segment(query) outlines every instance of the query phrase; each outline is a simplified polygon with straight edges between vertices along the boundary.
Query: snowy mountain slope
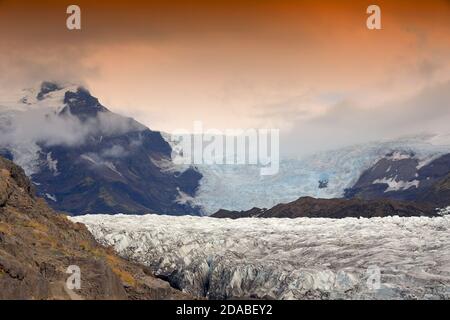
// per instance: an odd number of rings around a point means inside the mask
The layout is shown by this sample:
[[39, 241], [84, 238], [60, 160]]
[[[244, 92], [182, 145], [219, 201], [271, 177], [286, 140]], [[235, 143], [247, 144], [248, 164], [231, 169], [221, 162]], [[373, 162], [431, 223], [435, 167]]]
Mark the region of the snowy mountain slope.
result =
[[[64, 133], [67, 130], [74, 127], [73, 123], [58, 121], [57, 115], [64, 107], [64, 97], [66, 92], [72, 90], [76, 90], [76, 86], [68, 84], [63, 87], [56, 86], [52, 87], [55, 91], [47, 92], [47, 86], [51, 83], [43, 82], [41, 86], [25, 89], [18, 93], [12, 93], [7, 99], [3, 98], [0, 101], [0, 147], [8, 150], [11, 154], [15, 163], [22, 167], [29, 176], [39, 171], [39, 154], [40, 148], [37, 142], [51, 138], [51, 134], [43, 124], [44, 122], [48, 122], [50, 126], [55, 125], [59, 127], [60, 131]], [[74, 138], [79, 135], [73, 134]], [[41, 95], [41, 91], [46, 93]], [[54, 140], [59, 137], [53, 137]]]
[[[396, 217], [364, 219], [345, 218], [340, 220], [326, 219], [259, 219], [255, 218], [234, 220], [203, 217], [175, 217], [151, 215], [139, 216], [123, 216], [90, 215], [73, 218], [74, 222], [83, 222], [101, 243], [113, 246], [120, 255], [147, 265], [157, 273], [169, 278], [172, 284], [191, 294], [213, 298], [252, 297], [268, 297], [281, 299], [450, 299], [450, 217], [426, 218], [402, 218]], [[376, 274], [380, 275], [380, 286], [376, 285]]]
[[0, 110], [0, 153], [23, 167], [36, 186], [39, 195], [46, 197], [49, 203], [54, 209], [72, 214], [97, 213], [127, 213], [138, 214], [150, 211], [171, 214], [200, 214], [200, 210], [188, 200], [195, 195], [201, 175], [190, 166], [179, 171], [172, 162], [170, 145], [164, 140], [159, 132], [151, 130], [133, 119], [111, 112], [84, 88], [77, 86], [65, 86], [45, 81], [39, 88], [26, 90], [23, 97], [15, 101], [2, 102]]
[[[392, 141], [380, 141], [323, 152], [299, 159], [281, 159], [279, 174], [272, 176], [261, 176], [259, 167], [247, 165], [196, 165], [203, 176], [194, 203], [202, 207], [207, 214], [211, 214], [221, 209], [234, 210], [248, 210], [254, 207], [269, 208], [277, 204], [290, 202], [304, 196], [309, 196], [319, 198], [338, 198], [344, 196], [345, 189], [352, 187], [358, 180], [363, 171], [369, 168], [382, 158], [390, 154], [411, 154], [421, 165], [425, 165], [438, 157], [450, 152], [450, 138], [431, 135], [422, 135], [415, 137], [405, 138]], [[164, 135], [165, 139], [171, 142], [174, 150], [178, 147], [170, 141], [170, 136]], [[324, 181], [328, 182], [325, 188], [320, 183]]]
[[429, 161], [421, 161], [412, 154], [402, 154], [398, 152], [383, 158], [374, 165], [363, 172], [357, 182], [350, 188], [345, 191], [345, 198], [357, 198], [367, 200], [385, 198], [400, 200], [406, 200], [430, 203], [437, 207], [450, 205], [450, 153], [436, 158]]

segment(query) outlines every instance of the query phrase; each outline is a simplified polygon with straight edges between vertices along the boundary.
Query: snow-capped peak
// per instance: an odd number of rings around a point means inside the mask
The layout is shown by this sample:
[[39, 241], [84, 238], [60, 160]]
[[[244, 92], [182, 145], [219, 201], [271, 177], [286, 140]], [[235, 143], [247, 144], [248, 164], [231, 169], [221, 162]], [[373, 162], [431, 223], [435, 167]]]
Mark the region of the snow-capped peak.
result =
[[103, 112], [108, 110], [99, 103], [98, 99], [94, 97], [82, 86], [75, 84], [44, 81], [38, 85], [21, 91], [6, 98], [2, 97], [0, 104], [0, 150], [8, 150], [15, 162], [23, 167], [29, 176], [39, 171], [39, 154], [42, 144], [51, 145], [81, 145], [90, 134], [106, 134], [127, 132], [131, 130], [137, 130], [142, 126], [131, 120], [109, 112]]
[[62, 110], [65, 104], [64, 99], [66, 92], [76, 92], [82, 86], [70, 83], [61, 83], [46, 81], [43, 82], [33, 87], [24, 89], [16, 93], [9, 94], [9, 97], [3, 98], [0, 102], [0, 110], [5, 111], [26, 111], [32, 109], [49, 109], [54, 111], [58, 111]]

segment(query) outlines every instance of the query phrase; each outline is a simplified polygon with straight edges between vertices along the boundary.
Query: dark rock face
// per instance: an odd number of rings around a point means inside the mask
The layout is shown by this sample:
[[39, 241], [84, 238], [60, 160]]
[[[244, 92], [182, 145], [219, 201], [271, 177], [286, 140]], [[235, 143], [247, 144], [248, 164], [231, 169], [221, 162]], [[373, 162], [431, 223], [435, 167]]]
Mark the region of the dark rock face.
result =
[[71, 92], [69, 91], [65, 93], [64, 102], [67, 106], [61, 111], [61, 114], [65, 114], [69, 113], [78, 117], [80, 120], [85, 121], [93, 117], [97, 117], [99, 112], [108, 112], [108, 109], [107, 109], [99, 103], [98, 99], [92, 96], [89, 91], [84, 88], [80, 87], [76, 92]]
[[327, 180], [319, 180], [319, 189], [326, 189], [328, 187], [329, 181]]
[[[43, 200], [35, 197], [32, 186], [22, 170], [9, 161], [0, 157], [0, 299], [183, 299], [189, 297], [170, 287], [169, 284], [152, 276], [141, 266], [128, 262], [115, 255], [112, 251], [97, 244], [84, 225], [70, 222], [66, 217], [51, 210]], [[71, 291], [66, 286], [66, 281], [69, 276], [66, 272], [70, 264], [79, 266], [81, 273], [81, 289]]]
[[[180, 199], [184, 196], [195, 196], [202, 175], [194, 168], [181, 171], [176, 169], [171, 160], [172, 149], [159, 132], [153, 131], [134, 120], [112, 113], [85, 89], [80, 87], [76, 92], [66, 91], [64, 97], [65, 106], [56, 116], [64, 120], [78, 123], [80, 130], [86, 132], [77, 144], [67, 144], [50, 145], [43, 141], [38, 143], [41, 150], [39, 156], [40, 168], [31, 177], [36, 186], [38, 195], [46, 198], [53, 209], [75, 215], [93, 213], [113, 214], [118, 213], [133, 214], [156, 213], [174, 215], [199, 215], [202, 209]], [[40, 95], [44, 100], [47, 93], [60, 89], [58, 85], [46, 82], [42, 84]], [[12, 160], [12, 155], [7, 149], [0, 152]]]
[[43, 100], [46, 94], [56, 91], [61, 89], [60, 86], [55, 83], [46, 81], [44, 81], [41, 85], [41, 89], [37, 96], [38, 101], [39, 100]]
[[422, 194], [419, 198], [420, 201], [433, 204], [437, 207], [441, 208], [446, 207], [450, 205], [450, 173], [442, 179], [441, 179], [430, 188]]
[[242, 218], [246, 218], [259, 217], [268, 209], [264, 209], [256, 208], [256, 207], [246, 211], [231, 211], [223, 209], [222, 209], [211, 215], [211, 217], [218, 218], [229, 218], [233, 219]]
[[[450, 199], [448, 189], [446, 189], [446, 182], [450, 173], [450, 153], [436, 159], [428, 164], [421, 166], [418, 160], [411, 157], [398, 160], [394, 160], [387, 158], [382, 159], [376, 163], [373, 167], [364, 172], [354, 186], [345, 192], [345, 198], [378, 199], [383, 198], [421, 202], [427, 202], [436, 206], [445, 206], [450, 205]], [[391, 188], [388, 184], [392, 184]]]
[[352, 217], [355, 218], [367, 218], [393, 216], [409, 217], [414, 216], [427, 216], [429, 217], [438, 216], [433, 206], [416, 204], [414, 203], [391, 200], [372, 200], [350, 199], [317, 199], [309, 197], [303, 197], [295, 201], [285, 204], [280, 204], [270, 209], [262, 209], [254, 208], [248, 211], [237, 212], [221, 210], [211, 216], [219, 218], [243, 218], [247, 217], [270, 218], [299, 218], [303, 217], [312, 218], [331, 218], [336, 219]]
[[164, 141], [159, 133], [148, 130], [138, 132], [131, 132], [117, 136], [107, 136], [100, 140], [91, 140], [81, 146], [75, 147], [58, 146], [52, 147], [42, 146], [43, 155], [42, 163], [46, 162], [48, 158], [56, 162], [57, 171], [53, 170], [47, 166], [43, 166], [40, 172], [32, 176], [33, 181], [38, 182], [37, 188], [40, 195], [51, 195], [55, 200], [49, 199], [50, 205], [57, 210], [66, 211], [74, 215], [92, 213], [111, 213], [142, 214], [151, 212], [175, 215], [199, 213], [201, 209], [177, 202], [177, 197], [181, 191], [191, 196], [195, 195], [201, 175], [195, 169], [189, 169], [183, 173], [163, 171], [156, 163], [170, 158], [171, 147]]

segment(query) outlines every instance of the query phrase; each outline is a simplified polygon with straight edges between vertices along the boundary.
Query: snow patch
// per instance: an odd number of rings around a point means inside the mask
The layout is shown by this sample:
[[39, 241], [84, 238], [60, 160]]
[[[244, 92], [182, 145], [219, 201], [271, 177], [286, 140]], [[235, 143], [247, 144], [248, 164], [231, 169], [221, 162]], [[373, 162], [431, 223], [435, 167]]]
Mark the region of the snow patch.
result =
[[48, 153], [47, 154], [47, 164], [50, 171], [52, 171], [55, 176], [59, 174], [57, 167], [57, 165], [58, 161], [52, 159], [52, 153], [50, 152]]
[[56, 196], [48, 193], [45, 193], [46, 198], [47, 198], [55, 202], [57, 202], [57, 200]]
[[388, 160], [395, 161], [399, 161], [407, 159], [411, 159], [412, 157], [412, 155], [410, 154], [398, 151], [395, 151], [390, 155], [385, 158]]
[[97, 165], [100, 164], [89, 155], [87, 154], [83, 154], [79, 157], [87, 161], [92, 163], [93, 164]]
[[89, 153], [87, 154], [83, 154], [79, 157], [91, 163], [92, 165], [97, 166], [102, 166], [107, 168], [115, 173], [120, 176], [122, 177], [124, 176], [120, 173], [112, 162], [102, 159], [101, 157], [94, 153]]
[[442, 216], [446, 215], [450, 215], [450, 205], [449, 207], [443, 208], [438, 210], [438, 214], [442, 215]]
[[190, 204], [194, 202], [194, 198], [182, 191], [177, 187], [178, 195], [176, 198], [175, 202], [181, 204]]
[[378, 179], [373, 182], [373, 184], [387, 184], [388, 186], [384, 192], [397, 191], [402, 190], [406, 190], [414, 187], [417, 188], [419, 187], [420, 181], [416, 180], [410, 181], [397, 181], [396, 178], [398, 177], [394, 177], [394, 178], [387, 179], [389, 178]]
[[22, 167], [27, 175], [30, 176], [39, 171], [40, 162], [39, 159], [39, 153], [41, 150], [39, 146], [32, 142], [23, 141], [23, 143], [14, 145], [14, 147], [10, 149], [11, 153], [12, 153], [14, 162], [21, 167]]

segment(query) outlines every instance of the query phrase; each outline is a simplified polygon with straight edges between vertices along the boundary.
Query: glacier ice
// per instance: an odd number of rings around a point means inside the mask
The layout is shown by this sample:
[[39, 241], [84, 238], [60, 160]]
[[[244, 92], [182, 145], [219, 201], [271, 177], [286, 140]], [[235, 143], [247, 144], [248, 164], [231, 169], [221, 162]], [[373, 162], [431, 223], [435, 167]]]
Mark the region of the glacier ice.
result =
[[[195, 295], [219, 299], [246, 297], [291, 299], [450, 299], [450, 216], [434, 218], [403, 218], [397, 217], [362, 219], [347, 218], [342, 220], [301, 218], [295, 219], [262, 219], [252, 218], [235, 220], [185, 216], [177, 217], [155, 215], [133, 216], [86, 215], [70, 219], [86, 224], [96, 239], [105, 245], [112, 246], [120, 255], [148, 266], [157, 274], [169, 279], [173, 286]], [[378, 270], [379, 285], [373, 281], [374, 270]]]
[[450, 215], [450, 206], [448, 207], [439, 209], [438, 212], [441, 215]]
[[[281, 158], [280, 167], [278, 175], [262, 177], [259, 173], [259, 167], [247, 165], [197, 165], [198, 169], [203, 175], [198, 192], [193, 202], [204, 209], [206, 214], [212, 214], [220, 209], [235, 210], [248, 210], [254, 207], [269, 208], [280, 203], [292, 202], [302, 196], [309, 196], [319, 198], [338, 198], [343, 196], [345, 189], [354, 185], [363, 171], [374, 165], [377, 161], [389, 154], [412, 154], [422, 163], [428, 163], [432, 160], [450, 151], [450, 144], [435, 145], [432, 134], [389, 141], [376, 142], [325, 151], [298, 159]], [[320, 181], [328, 181], [327, 188], [320, 188]]]

